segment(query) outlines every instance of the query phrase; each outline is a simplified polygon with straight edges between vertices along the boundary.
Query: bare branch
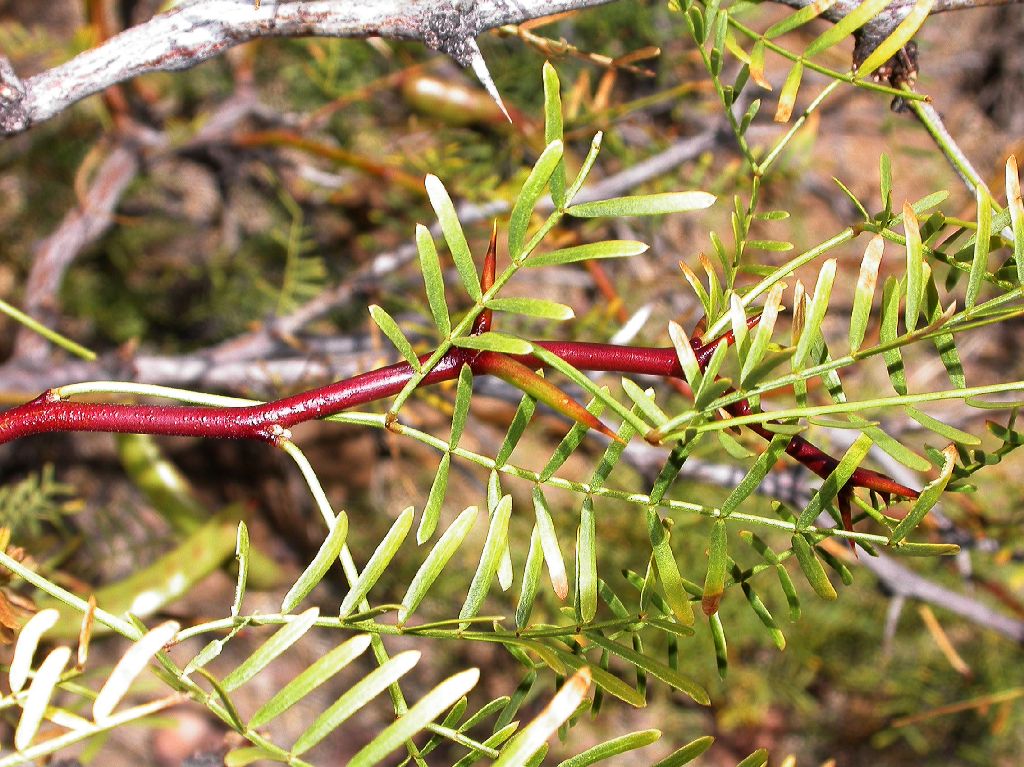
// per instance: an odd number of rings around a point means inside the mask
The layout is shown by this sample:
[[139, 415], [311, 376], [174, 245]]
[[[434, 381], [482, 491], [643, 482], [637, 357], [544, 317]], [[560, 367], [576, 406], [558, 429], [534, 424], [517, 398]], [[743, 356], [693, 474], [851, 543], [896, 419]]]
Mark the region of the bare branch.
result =
[[[377, 0], [371, 3], [322, 0], [295, 2], [265, 2], [255, 9], [251, 0], [191, 0], [119, 34], [63, 64], [21, 81], [7, 60], [0, 56], [0, 133], [13, 135], [52, 117], [85, 97], [148, 72], [188, 69], [239, 44], [259, 38], [317, 36], [359, 38], [374, 36], [417, 41], [448, 55], [464, 66], [472, 66], [478, 75], [487, 75], [474, 38], [486, 30], [551, 14], [601, 5], [611, 0]], [[483, 84], [493, 89], [488, 77]]]
[[[67, 270], [79, 253], [100, 237], [113, 223], [115, 210], [129, 184], [136, 178], [140, 168], [138, 150], [126, 142], [120, 142], [112, 149], [100, 165], [87, 192], [77, 206], [67, 213], [58, 228], [35, 247], [32, 264], [25, 289], [24, 310], [34, 316], [51, 315], [55, 308], [53, 304]], [[18, 333], [14, 354], [18, 357], [39, 357], [45, 355], [49, 343], [30, 330], [23, 328]]]

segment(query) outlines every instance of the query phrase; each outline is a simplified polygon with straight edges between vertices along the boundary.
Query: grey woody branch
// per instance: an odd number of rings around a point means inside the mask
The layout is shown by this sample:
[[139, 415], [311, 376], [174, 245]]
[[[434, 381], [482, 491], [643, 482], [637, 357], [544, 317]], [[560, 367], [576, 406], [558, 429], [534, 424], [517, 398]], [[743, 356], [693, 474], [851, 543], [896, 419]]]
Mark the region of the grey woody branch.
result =
[[418, 41], [455, 59], [461, 65], [471, 67], [492, 94], [497, 95], [474, 38], [487, 30], [551, 14], [601, 5], [611, 0], [375, 0], [371, 2], [324, 0], [293, 2], [264, 1], [257, 9], [251, 0], [187, 0], [175, 8], [127, 30], [55, 67], [22, 81], [6, 59], [0, 56], [0, 134], [14, 135], [52, 117], [80, 100], [114, 85], [150, 72], [188, 69], [235, 46], [258, 38], [314, 36], [364, 38], [372, 36]]

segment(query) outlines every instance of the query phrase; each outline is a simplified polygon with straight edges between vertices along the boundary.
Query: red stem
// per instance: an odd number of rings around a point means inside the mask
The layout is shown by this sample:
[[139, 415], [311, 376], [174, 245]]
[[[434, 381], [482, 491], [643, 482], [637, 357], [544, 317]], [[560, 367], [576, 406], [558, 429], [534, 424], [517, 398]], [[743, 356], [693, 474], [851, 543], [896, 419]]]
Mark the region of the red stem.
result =
[[[274, 443], [280, 436], [280, 430], [398, 394], [413, 376], [412, 367], [402, 362], [263, 405], [223, 408], [199, 406], [77, 403], [60, 400], [51, 389], [32, 401], [0, 413], [0, 444], [39, 433], [77, 431], [110, 432], [259, 440]], [[535, 343], [582, 370], [683, 378], [683, 373], [675, 349], [622, 346], [595, 343], [542, 341]], [[481, 359], [485, 352], [452, 348], [423, 379], [424, 386], [456, 379], [462, 366], [467, 364], [476, 373], [487, 374], [488, 369]], [[794, 436], [785, 452], [824, 479], [839, 463], [801, 437]], [[857, 469], [848, 484], [853, 487], [865, 487], [884, 493], [915, 499], [917, 492], [881, 474], [865, 469]], [[701, 347], [698, 340], [692, 341], [699, 364], [704, 368], [718, 344], [732, 342], [731, 332]], [[745, 399], [725, 408], [736, 417], [752, 412]], [[514, 358], [529, 367], [541, 367], [543, 363], [530, 355]], [[763, 425], [751, 424], [750, 429], [768, 440], [773, 436]]]

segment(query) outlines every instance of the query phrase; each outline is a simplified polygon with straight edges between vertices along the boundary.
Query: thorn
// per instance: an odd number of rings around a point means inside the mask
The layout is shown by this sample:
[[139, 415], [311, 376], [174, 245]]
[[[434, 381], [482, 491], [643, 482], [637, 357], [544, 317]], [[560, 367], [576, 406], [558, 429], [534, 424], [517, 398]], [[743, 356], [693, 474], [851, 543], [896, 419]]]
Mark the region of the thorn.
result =
[[[492, 231], [488, 248], [483, 264], [481, 276], [481, 288], [485, 293], [493, 286], [496, 273], [496, 252], [497, 220], [492, 223]], [[490, 331], [493, 323], [493, 313], [491, 309], [483, 309], [474, 322], [471, 334], [478, 335]]]
[[852, 487], [863, 487], [887, 496], [895, 496], [902, 499], [915, 500], [920, 496], [919, 492], [896, 481], [884, 474], [867, 469], [858, 467], [853, 473], [848, 483]]
[[510, 124], [513, 122], [494, 83], [482, 54], [475, 39], [469, 38], [465, 42], [466, 48], [469, 52], [469, 64], [481, 83], [495, 102]]
[[496, 274], [496, 249], [497, 227], [497, 221], [492, 221], [492, 229], [488, 249], [486, 253], [482, 271], [481, 286], [484, 291], [488, 290], [493, 286]]

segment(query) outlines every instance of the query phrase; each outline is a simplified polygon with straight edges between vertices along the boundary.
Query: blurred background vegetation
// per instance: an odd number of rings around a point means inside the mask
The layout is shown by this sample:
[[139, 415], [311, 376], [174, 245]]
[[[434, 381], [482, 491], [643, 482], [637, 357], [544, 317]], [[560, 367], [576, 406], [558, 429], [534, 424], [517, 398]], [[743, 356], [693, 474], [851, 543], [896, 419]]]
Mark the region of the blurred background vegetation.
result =
[[[0, 147], [0, 298], [18, 306], [37, 245], [82, 198], [114, 143], [120, 108], [166, 142], [149, 153], [117, 206], [111, 226], [74, 261], [49, 320], [74, 340], [130, 363], [136, 351], [167, 355], [200, 353], [294, 310], [329, 287], [343, 284], [375, 256], [410, 241], [415, 223], [433, 220], [421, 183], [427, 171], [442, 178], [456, 200], [479, 203], [513, 198], [542, 145], [540, 65], [551, 58], [562, 79], [569, 153], [582, 156], [595, 129], [606, 130], [602, 172], [620, 170], [716, 123], [722, 110], [678, 14], [661, 2], [622, 1], [533, 28], [486, 33], [479, 42], [515, 123], [509, 126], [474, 79], [418, 44], [318, 39], [249, 43], [186, 73], [153, 74], [119, 87], [120, 107], [96, 97]], [[730, 673], [720, 681], [707, 629], [686, 646], [685, 667], [712, 691], [710, 711], [654, 688], [649, 708], [634, 711], [609, 700], [592, 736], [656, 726], [668, 737], [639, 758], [651, 760], [704, 733], [719, 739], [700, 764], [730, 765], [760, 746], [812, 765], [1016, 765], [1024, 748], [1024, 666], [1019, 645], [932, 607], [895, 602], [865, 571], [851, 564], [856, 581], [835, 603], [806, 601], [800, 622], [782, 622], [787, 646], [780, 652], [742, 599], [725, 599], [721, 613], [730, 630]], [[175, 544], [170, 525], [125, 473], [113, 436], [56, 434], [0, 448], [0, 511], [16, 542], [67, 582], [87, 590], [127, 575]], [[832, 176], [878, 207], [878, 157], [886, 151], [893, 160], [897, 202], [944, 188], [952, 193], [944, 208], [971, 217], [973, 201], [914, 119], [890, 111], [885, 96], [847, 88], [804, 126], [766, 186], [764, 207], [790, 210], [788, 221], [762, 223], [762, 236], [810, 247], [857, 218]], [[650, 256], [592, 270], [571, 268], [518, 275], [512, 292], [556, 298], [573, 306], [579, 319], [559, 333], [605, 342], [642, 306], [651, 312], [636, 341], [660, 345], [670, 318], [692, 327], [700, 307], [675, 265], [709, 248], [708, 231], [728, 231], [728, 205], [699, 216], [603, 223], [577, 223], [556, 235], [565, 245], [609, 235], [651, 242]], [[922, 68], [918, 89], [933, 96], [951, 132], [985, 177], [998, 180], [1007, 154], [1024, 155], [1023, 13], [1011, 6], [936, 17], [919, 34]], [[323, 537], [304, 490], [283, 457], [259, 445], [169, 439], [159, 441], [211, 509], [242, 502], [255, 537], [292, 575], [302, 569]], [[435, 461], [432, 451], [386, 434], [309, 423], [295, 431], [337, 506], [350, 514], [352, 549], [365, 551], [381, 538], [398, 510], [425, 497]], [[978, 475], [979, 492], [947, 499], [944, 511], [978, 546], [965, 562], [921, 560], [917, 571], [1024, 619], [1019, 461], [1009, 460]], [[0, 1], [0, 48], [23, 76], [65, 60], [112, 30], [145, 19], [157, 2]], [[352, 338], [366, 361], [391, 362], [394, 354], [369, 321], [365, 306], [379, 302], [428, 344], [429, 317], [414, 264], [378, 281], [353, 283], [353, 297], [286, 343], [297, 357], [321, 355], [309, 338]], [[645, 187], [646, 191], [703, 188], [726, 200], [744, 189], [741, 158], [725, 135], [711, 150]], [[1021, 376], [1021, 328], [1012, 322], [968, 338], [965, 360], [975, 384]], [[179, 764], [182, 758], [160, 737], [192, 729], [216, 741], [216, 726], [186, 710], [175, 718], [117, 733], [115, 747], [138, 764]], [[522, 670], [498, 648], [420, 645], [439, 674], [469, 665], [488, 667], [487, 692], [511, 694]], [[631, 506], [602, 516], [603, 573], [644, 567], [634, 554], [649, 544]], [[476, 399], [467, 446], [487, 452], [507, 428], [516, 400], [497, 386]], [[188, 621], [230, 602], [231, 578], [215, 573], [167, 611]], [[321, 374], [220, 381], [217, 390], [245, 396], [274, 397], [325, 382]], [[453, 475], [445, 522], [482, 495], [487, 476], [461, 466]], [[201, 133], [229, 100], [242, 94], [263, 106], [212, 142]], [[443, 427], [452, 391], [424, 391], [407, 410], [410, 423]], [[553, 417], [530, 431], [515, 458], [528, 467], [533, 450], [547, 456], [565, 428]], [[839, 291], [852, 290], [862, 244], [840, 251]], [[687, 537], [684, 519], [677, 524], [678, 557], [703, 561], [703, 536]], [[715, 504], [728, 490], [691, 482], [673, 492]], [[761, 29], [789, 12], [769, 4], [752, 10], [749, 23]], [[750, 140], [765, 144], [782, 130], [765, 115], [750, 128]], [[0, 357], [13, 352], [15, 324], [0, 317]], [[909, 361], [919, 385], [943, 373], [927, 360]], [[417, 562], [390, 571], [396, 600]], [[34, 394], [0, 381], [0, 397], [12, 404]], [[555, 330], [525, 322], [503, 328], [541, 338]], [[490, 228], [486, 221], [469, 230], [474, 252], [481, 252]], [[852, 43], [828, 53], [834, 69], [847, 69]], [[767, 76], [778, 88], [787, 68], [769, 56]], [[450, 617], [452, 607], [442, 598], [422, 616]], [[509, 481], [507, 490], [529, 505], [529, 486]], [[511, 536], [525, 541], [533, 521], [520, 517]], [[327, 743], [323, 759], [342, 758], [346, 744]], [[457, 605], [466, 584], [452, 579], [450, 601]], [[573, 732], [576, 751], [587, 745], [584, 725]], [[768, 604], [777, 617], [789, 612], [782, 599]], [[863, 392], [885, 382], [853, 379]], [[493, 612], [515, 610], [494, 595]], [[625, 465], [617, 482], [630, 485]]]

